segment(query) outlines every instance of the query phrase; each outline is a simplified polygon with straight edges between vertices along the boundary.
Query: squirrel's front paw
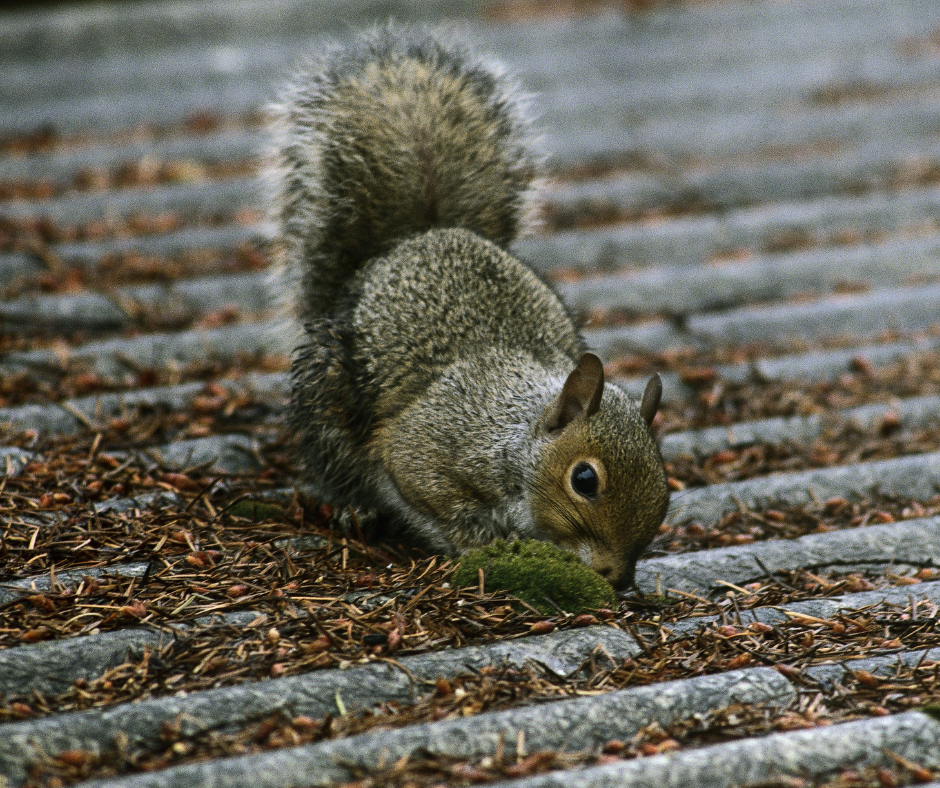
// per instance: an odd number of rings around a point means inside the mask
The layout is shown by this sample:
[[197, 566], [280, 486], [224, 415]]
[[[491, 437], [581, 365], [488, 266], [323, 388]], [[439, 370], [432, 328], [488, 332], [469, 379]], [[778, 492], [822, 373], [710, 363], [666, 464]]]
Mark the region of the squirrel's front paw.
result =
[[364, 534], [374, 532], [380, 519], [380, 515], [377, 511], [369, 509], [362, 509], [349, 506], [338, 513], [336, 520], [341, 530], [346, 534], [352, 536], [358, 536], [360, 532]]

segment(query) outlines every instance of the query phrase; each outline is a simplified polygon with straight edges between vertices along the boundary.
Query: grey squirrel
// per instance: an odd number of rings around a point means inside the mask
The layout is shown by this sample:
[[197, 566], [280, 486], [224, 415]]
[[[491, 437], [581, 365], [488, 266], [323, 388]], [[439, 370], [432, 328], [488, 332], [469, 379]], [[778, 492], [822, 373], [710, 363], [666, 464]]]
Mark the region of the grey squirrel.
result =
[[278, 144], [275, 183], [276, 254], [287, 277], [293, 311], [304, 330], [292, 364], [291, 428], [298, 433], [307, 482], [318, 499], [366, 518], [381, 517], [409, 529], [429, 550], [451, 554], [503, 537], [540, 538], [571, 550], [620, 589], [633, 583], [635, 563], [664, 520], [669, 495], [662, 461], [650, 428], [662, 392], [658, 376], [650, 380], [640, 405], [604, 379], [603, 365], [591, 352], [557, 294], [507, 248], [530, 220], [533, 186], [539, 171], [519, 90], [494, 67], [428, 31], [402, 31], [386, 25], [344, 46], [330, 47], [290, 85], [276, 109]]

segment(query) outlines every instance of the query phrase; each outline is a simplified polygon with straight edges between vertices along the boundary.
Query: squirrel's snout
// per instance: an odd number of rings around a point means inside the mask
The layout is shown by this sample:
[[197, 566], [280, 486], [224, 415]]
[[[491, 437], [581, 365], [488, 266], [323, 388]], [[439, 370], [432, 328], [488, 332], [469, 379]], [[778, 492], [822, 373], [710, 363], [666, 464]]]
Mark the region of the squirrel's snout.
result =
[[631, 561], [627, 566], [617, 562], [611, 556], [595, 555], [591, 562], [591, 567], [606, 580], [611, 584], [615, 591], [623, 591], [632, 586], [634, 581], [635, 567]]

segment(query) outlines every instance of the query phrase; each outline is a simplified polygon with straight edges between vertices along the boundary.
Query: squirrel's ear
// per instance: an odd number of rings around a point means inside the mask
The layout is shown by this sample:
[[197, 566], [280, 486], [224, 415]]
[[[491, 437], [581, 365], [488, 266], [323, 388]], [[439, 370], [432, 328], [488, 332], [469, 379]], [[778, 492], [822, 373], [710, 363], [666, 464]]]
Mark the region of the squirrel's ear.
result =
[[549, 410], [545, 422], [546, 429], [550, 432], [560, 431], [582, 414], [586, 417], [596, 412], [599, 407], [604, 387], [604, 375], [602, 361], [593, 353], [584, 353], [574, 370], [568, 376], [559, 397]]
[[640, 405], [640, 411], [643, 418], [647, 425], [651, 426], [656, 414], [662, 395], [662, 384], [661, 379], [658, 373], [654, 373], [647, 383]]

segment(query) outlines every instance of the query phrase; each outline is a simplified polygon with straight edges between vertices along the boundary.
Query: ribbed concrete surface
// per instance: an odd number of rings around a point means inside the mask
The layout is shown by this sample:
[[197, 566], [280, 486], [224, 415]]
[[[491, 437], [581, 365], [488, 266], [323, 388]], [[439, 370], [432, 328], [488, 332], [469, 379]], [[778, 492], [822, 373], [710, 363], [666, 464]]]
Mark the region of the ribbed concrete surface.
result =
[[[7, 434], [75, 435], [142, 405], [184, 413], [204, 391], [204, 381], [155, 386], [140, 381], [138, 370], [244, 358], [271, 359], [290, 353], [263, 253], [271, 235], [255, 170], [268, 145], [262, 111], [298, 59], [317, 39], [387, 19], [441, 22], [509, 64], [537, 94], [551, 179], [546, 192], [550, 231], [518, 242], [517, 252], [553, 280], [576, 312], [590, 318], [588, 341], [612, 363], [633, 355], [716, 352], [767, 345], [766, 355], [744, 360], [720, 353], [708, 369], [723, 383], [788, 383], [794, 388], [940, 353], [940, 61], [937, 48], [940, 5], [924, 0], [812, 0], [694, 3], [631, 14], [604, 8], [496, 23], [491, 8], [469, 0], [346, 2], [163, 0], [115, 7], [80, 6], [0, 16], [0, 171], [0, 222], [43, 235], [43, 243], [0, 245], [0, 332], [25, 342], [0, 355], [0, 374], [53, 379], [64, 358], [112, 381], [117, 392], [0, 406]], [[768, 668], [754, 668], [310, 745], [83, 784], [106, 786], [299, 786], [344, 783], [359, 768], [417, 753], [484, 759], [524, 730], [528, 747], [585, 750], [630, 737], [654, 720], [663, 724], [741, 703], [782, 707], [796, 699], [800, 686]], [[332, 714], [338, 691], [361, 706], [413, 698], [413, 677], [455, 676], [490, 664], [536, 664], [553, 676], [568, 675], [600, 644], [612, 660], [624, 660], [644, 647], [621, 630], [588, 628], [471, 649], [405, 657], [404, 670], [379, 663], [82, 712], [0, 724], [0, 773], [13, 786], [23, 784], [36, 751], [107, 751], [122, 734], [139, 743], [159, 738], [161, 721], [182, 715], [195, 731], [231, 724], [284, 707], [294, 714]], [[916, 711], [526, 779], [508, 785], [736, 786], [795, 774], [812, 780], [848, 767], [892, 764], [885, 751], [940, 770], [940, 723]], [[640, 590], [711, 596], [782, 570], [859, 571], [886, 576], [940, 563], [938, 518], [925, 518], [646, 559], [637, 570]], [[674, 496], [669, 519], [714, 526], [726, 512], [886, 493], [927, 500], [940, 488], [940, 444], [910, 455], [846, 463], [688, 489]], [[940, 427], [940, 390], [912, 396], [880, 395], [870, 404], [672, 432], [662, 438], [665, 459], [704, 458], [726, 449], [818, 440], [833, 419], [877, 432], [889, 410], [903, 434]], [[0, 652], [0, 693], [53, 692], [101, 673], [172, 635], [129, 625], [122, 630], [19, 646]], [[219, 472], [259, 473], [256, 433], [245, 430], [146, 446], [169, 468], [204, 463]], [[741, 621], [776, 624], [800, 615], [822, 618], [884, 604], [940, 604], [937, 582], [749, 610]], [[72, 267], [93, 273], [122, 254], [185, 261], [176, 277], [50, 293], [35, 277], [61, 278]], [[216, 385], [266, 401], [276, 421], [285, 403], [287, 375], [258, 367], [219, 380]], [[903, 651], [846, 663], [813, 666], [821, 691], [831, 692], [849, 668], [884, 674], [936, 652]], [[49, 585], [49, 576], [7, 577], [0, 566], [0, 604]], [[185, 164], [172, 178], [120, 184], [120, 177], [140, 162]], [[698, 395], [686, 376], [664, 363], [665, 398], [680, 407]], [[34, 453], [0, 445], [0, 478], [21, 474]], [[110, 507], [182, 507], [170, 492], [147, 500], [115, 499]], [[23, 154], [15, 142], [53, 130], [56, 141], [49, 149]], [[248, 247], [260, 250], [261, 264], [234, 273], [224, 265]], [[723, 615], [679, 622], [676, 638], [723, 624]], [[196, 631], [247, 621], [241, 614], [189, 623]], [[79, 329], [94, 333], [73, 343], [30, 340]], [[108, 572], [140, 577], [146, 565], [118, 562]], [[58, 575], [67, 587], [94, 570]], [[100, 176], [105, 185], [76, 191], [75, 184]], [[231, 320], [220, 327], [205, 319], [226, 309]], [[623, 376], [620, 383], [638, 393], [644, 380]], [[55, 519], [37, 512], [30, 522], [47, 528]]]

